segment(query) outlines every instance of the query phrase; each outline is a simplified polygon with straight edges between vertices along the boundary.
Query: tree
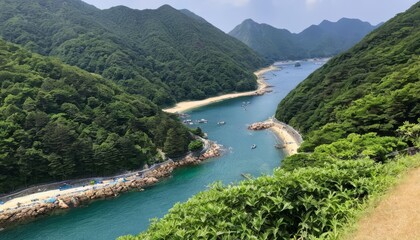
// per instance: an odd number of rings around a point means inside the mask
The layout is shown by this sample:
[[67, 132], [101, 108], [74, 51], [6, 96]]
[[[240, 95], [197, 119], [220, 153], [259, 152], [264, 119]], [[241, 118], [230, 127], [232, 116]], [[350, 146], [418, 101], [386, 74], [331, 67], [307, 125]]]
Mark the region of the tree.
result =
[[180, 140], [179, 136], [183, 136], [186, 134], [184, 129], [178, 128], [172, 128], [168, 130], [167, 136], [164, 145], [163, 151], [165, 152], [167, 156], [172, 157], [178, 157], [185, 153], [188, 147], [188, 141], [184, 141], [183, 139], [185, 138], [181, 137], [182, 140]]
[[203, 147], [203, 142], [200, 140], [196, 140], [192, 141], [188, 146], [188, 149], [191, 151], [197, 151], [202, 149]]

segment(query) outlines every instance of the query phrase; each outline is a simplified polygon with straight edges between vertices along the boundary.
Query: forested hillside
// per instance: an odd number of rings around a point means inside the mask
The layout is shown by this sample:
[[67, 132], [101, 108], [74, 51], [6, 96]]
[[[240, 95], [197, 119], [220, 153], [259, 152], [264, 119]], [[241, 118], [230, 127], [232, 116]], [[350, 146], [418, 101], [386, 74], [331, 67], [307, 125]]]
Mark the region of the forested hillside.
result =
[[354, 47], [348, 51], [334, 58], [310, 76], [295, 89], [279, 104], [276, 114], [277, 119], [289, 123], [303, 133], [307, 135], [300, 151], [311, 151], [316, 146], [323, 143], [330, 143], [351, 133], [362, 133], [375, 132], [381, 135], [395, 135], [395, 131], [405, 121], [416, 122], [420, 115], [420, 13], [419, 8], [420, 4], [416, 4], [407, 13], [399, 15], [370, 34]]
[[285, 29], [278, 29], [266, 24], [259, 24], [250, 19], [246, 20], [232, 30], [229, 34], [234, 37], [243, 42], [270, 61], [283, 60], [312, 58], [333, 56], [348, 49], [358, 42], [367, 34], [372, 31], [375, 27], [368, 23], [355, 19], [343, 18], [336, 22], [332, 22], [325, 20], [318, 25], [313, 25], [298, 34], [292, 33]]
[[276, 117], [290, 123], [305, 132], [303, 148], [310, 152], [296, 154], [283, 160], [281, 168], [274, 171], [273, 176], [266, 176], [227, 186], [217, 183], [208, 190], [197, 195], [184, 203], [175, 205], [164, 218], [153, 222], [147, 231], [137, 236], [127, 236], [120, 239], [339, 239], [354, 221], [357, 215], [395, 183], [407, 169], [420, 167], [420, 154], [410, 157], [404, 156], [404, 151], [395, 153], [412, 145], [420, 148], [420, 70], [419, 48], [420, 40], [420, 2], [404, 13], [397, 16], [372, 33], [351, 50], [334, 58], [298, 86], [279, 106]]
[[116, 84], [97, 75], [66, 65], [55, 59], [43, 57], [25, 50], [18, 46], [0, 40], [0, 78], [1, 82], [0, 107], [0, 194], [29, 184], [87, 176], [101, 176], [132, 169], [138, 169], [161, 159], [156, 148], [171, 149], [170, 156], [177, 156], [186, 152], [190, 139], [189, 131], [174, 117], [162, 112], [157, 106], [144, 97], [127, 94]]
[[116, 81], [130, 92], [145, 96], [160, 106], [170, 105], [176, 101], [188, 99], [199, 99], [228, 92], [256, 89], [256, 83], [253, 71], [265, 64], [264, 60], [245, 45], [224, 33], [202, 19], [165, 5], [156, 10], [135, 10], [124, 7], [116, 7], [106, 10], [100, 10], [79, 0], [57, 0], [53, 1], [43, 0], [28, 1], [22, 0], [0, 0], [0, 35], [6, 40], [23, 45], [31, 50], [44, 55], [56, 56], [67, 63]]

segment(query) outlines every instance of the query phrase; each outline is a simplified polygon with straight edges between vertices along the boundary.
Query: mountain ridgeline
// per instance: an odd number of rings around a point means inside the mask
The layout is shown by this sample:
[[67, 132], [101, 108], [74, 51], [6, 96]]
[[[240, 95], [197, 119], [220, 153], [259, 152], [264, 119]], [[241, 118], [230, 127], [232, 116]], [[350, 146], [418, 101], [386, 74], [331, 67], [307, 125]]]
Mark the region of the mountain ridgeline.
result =
[[201, 18], [186, 10], [177, 10], [167, 5], [155, 10], [135, 10], [121, 6], [105, 10], [100, 10], [79, 0], [36, 0], [32, 1], [16, 0], [0, 0], [0, 36], [5, 40], [20, 44], [33, 51], [45, 55], [55, 56], [66, 63], [113, 80], [123, 86], [128, 92], [144, 96], [160, 106], [167, 106], [181, 100], [203, 98], [229, 92], [251, 90], [256, 88], [256, 79], [252, 72], [267, 63], [264, 60], [244, 44], [216, 28]]
[[301, 147], [307, 152], [293, 155], [283, 160], [281, 168], [275, 170], [273, 176], [265, 176], [226, 186], [216, 183], [207, 191], [201, 193], [181, 204], [177, 204], [160, 221], [153, 221], [149, 229], [137, 236], [123, 236], [120, 240], [137, 239], [341, 239], [360, 212], [386, 191], [407, 169], [420, 167], [420, 154], [413, 157], [398, 156], [390, 160], [397, 150], [401, 150], [412, 144], [420, 147], [420, 100], [420, 2], [416, 4], [404, 13], [398, 15], [371, 33], [350, 50], [334, 58], [307, 78], [280, 103], [275, 117], [289, 123], [305, 133], [305, 141]]
[[95, 74], [89, 73], [76, 67], [66, 65], [56, 59], [41, 56], [30, 52], [16, 45], [0, 40], [0, 77], [1, 81], [0, 108], [0, 193], [11, 191], [17, 188], [43, 182], [61, 180], [79, 177], [102, 176], [137, 168], [162, 160], [156, 148], [163, 149], [170, 156], [178, 156], [186, 152], [191, 139], [189, 132], [174, 116], [162, 112], [157, 105], [143, 97], [126, 93], [120, 86]]
[[351, 133], [362, 133], [374, 132], [380, 135], [396, 135], [396, 129], [406, 121], [415, 123], [420, 116], [420, 2], [405, 13], [397, 16], [370, 34], [348, 51], [335, 57], [300, 84], [279, 104], [276, 114], [276, 118], [292, 125], [307, 136], [300, 150], [305, 151], [312, 151], [318, 144], [330, 143]]
[[248, 19], [233, 29], [229, 34], [241, 41], [250, 47], [270, 61], [283, 60], [312, 58], [333, 56], [348, 49], [361, 40], [367, 34], [377, 27], [367, 23], [356, 19], [343, 18], [336, 22], [332, 22], [325, 20], [318, 25], [312, 25], [297, 35], [284, 29], [278, 29], [266, 24], [259, 24], [250, 19]]

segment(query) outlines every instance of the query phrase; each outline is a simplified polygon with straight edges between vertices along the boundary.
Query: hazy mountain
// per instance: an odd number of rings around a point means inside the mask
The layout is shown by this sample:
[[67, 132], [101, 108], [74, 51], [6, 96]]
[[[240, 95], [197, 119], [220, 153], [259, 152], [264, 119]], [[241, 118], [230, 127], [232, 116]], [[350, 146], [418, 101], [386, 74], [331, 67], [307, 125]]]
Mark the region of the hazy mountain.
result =
[[250, 19], [246, 20], [232, 30], [229, 34], [234, 37], [240, 40], [259, 53], [271, 61], [275, 60], [296, 59], [331, 56], [348, 49], [363, 38], [367, 34], [376, 27], [356, 19], [341, 18], [338, 22], [324, 21], [318, 25], [312, 25], [297, 35], [284, 29], [278, 29], [266, 24], [259, 24]]

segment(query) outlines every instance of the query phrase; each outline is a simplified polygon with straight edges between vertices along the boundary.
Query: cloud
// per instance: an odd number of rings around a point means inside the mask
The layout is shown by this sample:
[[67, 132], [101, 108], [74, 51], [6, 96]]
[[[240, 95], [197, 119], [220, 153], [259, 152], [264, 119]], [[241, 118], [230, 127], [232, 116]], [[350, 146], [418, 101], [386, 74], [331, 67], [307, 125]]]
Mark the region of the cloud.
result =
[[251, 0], [212, 0], [210, 1], [215, 2], [221, 4], [227, 4], [232, 5], [236, 7], [242, 7], [247, 5], [250, 1]]

